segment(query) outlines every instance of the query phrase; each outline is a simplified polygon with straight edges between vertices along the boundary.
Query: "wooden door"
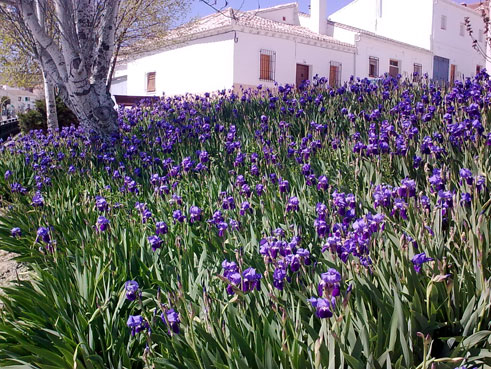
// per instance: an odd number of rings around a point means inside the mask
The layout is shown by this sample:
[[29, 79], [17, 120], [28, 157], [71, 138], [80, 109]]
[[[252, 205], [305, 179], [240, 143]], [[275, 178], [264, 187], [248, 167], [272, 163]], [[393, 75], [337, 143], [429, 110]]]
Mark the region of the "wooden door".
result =
[[296, 66], [296, 84], [297, 88], [301, 85], [303, 81], [307, 80], [309, 77], [309, 67], [308, 65], [298, 64]]
[[456, 65], [452, 64], [451, 63], [450, 70], [450, 86], [453, 86], [455, 81], [456, 73]]
[[332, 88], [337, 87], [337, 80], [338, 70], [338, 66], [332, 65], [330, 66], [329, 79], [329, 86], [334, 87]]

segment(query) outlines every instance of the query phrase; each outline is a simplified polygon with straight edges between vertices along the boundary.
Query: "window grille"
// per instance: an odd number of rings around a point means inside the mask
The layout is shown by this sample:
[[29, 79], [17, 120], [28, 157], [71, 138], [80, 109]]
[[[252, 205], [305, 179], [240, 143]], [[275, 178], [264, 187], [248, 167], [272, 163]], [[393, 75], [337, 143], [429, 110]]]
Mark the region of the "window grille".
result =
[[146, 91], [149, 92], [155, 92], [156, 90], [156, 72], [148, 72], [146, 76]]
[[275, 74], [276, 54], [274, 51], [261, 49], [260, 52], [260, 80], [273, 81], [275, 80]]
[[389, 66], [389, 75], [395, 78], [396, 78], [399, 73], [399, 61], [397, 60], [390, 59]]
[[378, 77], [379, 75], [379, 59], [376, 57], [369, 57], [369, 77]]
[[446, 30], [447, 28], [447, 17], [444, 15], [442, 15], [441, 18], [441, 28], [442, 30]]
[[422, 76], [422, 65], [418, 63], [414, 63], [413, 77], [413, 81], [420, 81]]
[[331, 60], [330, 64], [329, 85], [332, 87], [339, 87], [341, 84], [341, 76], [342, 64], [338, 62], [332, 61]]

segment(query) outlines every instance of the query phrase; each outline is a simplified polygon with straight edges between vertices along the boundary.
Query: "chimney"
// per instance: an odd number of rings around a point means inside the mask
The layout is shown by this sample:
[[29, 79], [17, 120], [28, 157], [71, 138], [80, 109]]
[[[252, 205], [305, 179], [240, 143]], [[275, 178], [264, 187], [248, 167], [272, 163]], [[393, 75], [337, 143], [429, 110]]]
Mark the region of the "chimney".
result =
[[311, 0], [311, 4], [310, 8], [311, 12], [310, 18], [312, 31], [322, 34], [326, 34], [327, 18], [326, 12], [327, 6], [327, 0]]

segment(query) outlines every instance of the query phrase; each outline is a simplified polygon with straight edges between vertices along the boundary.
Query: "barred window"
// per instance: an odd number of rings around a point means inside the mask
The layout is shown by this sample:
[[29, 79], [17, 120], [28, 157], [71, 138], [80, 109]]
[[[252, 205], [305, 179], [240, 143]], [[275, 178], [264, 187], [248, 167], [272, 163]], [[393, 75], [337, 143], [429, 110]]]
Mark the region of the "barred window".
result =
[[400, 64], [398, 60], [390, 59], [389, 64], [389, 75], [395, 78], [397, 77], [397, 76], [400, 72]]
[[260, 52], [260, 80], [273, 81], [275, 80], [275, 74], [276, 54], [274, 51], [261, 49]]
[[146, 91], [149, 92], [155, 92], [156, 90], [156, 72], [148, 72], [146, 76]]
[[413, 77], [413, 81], [420, 81], [422, 76], [422, 65], [418, 63], [414, 63]]
[[379, 75], [379, 59], [376, 57], [369, 57], [369, 77], [378, 77]]

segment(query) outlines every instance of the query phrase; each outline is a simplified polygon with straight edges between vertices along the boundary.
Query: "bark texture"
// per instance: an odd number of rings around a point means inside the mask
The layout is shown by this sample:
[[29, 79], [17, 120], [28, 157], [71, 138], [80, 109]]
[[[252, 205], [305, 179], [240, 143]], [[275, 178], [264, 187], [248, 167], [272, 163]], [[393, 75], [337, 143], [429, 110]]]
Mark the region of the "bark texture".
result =
[[59, 125], [58, 121], [56, 103], [55, 93], [53, 85], [48, 80], [46, 73], [43, 73], [43, 77], [45, 97], [46, 108], [47, 124], [48, 129], [55, 131], [59, 129]]
[[[16, 8], [35, 42], [37, 57], [45, 76], [46, 86], [50, 84], [57, 87], [61, 96], [77, 117], [83, 127], [106, 138], [118, 131], [117, 116], [111, 96], [106, 87], [108, 73], [113, 53], [117, 16], [121, 0], [8, 0], [0, 0], [0, 3], [8, 3]], [[47, 103], [51, 95], [47, 90], [46, 96], [47, 111], [50, 111], [51, 101]]]

